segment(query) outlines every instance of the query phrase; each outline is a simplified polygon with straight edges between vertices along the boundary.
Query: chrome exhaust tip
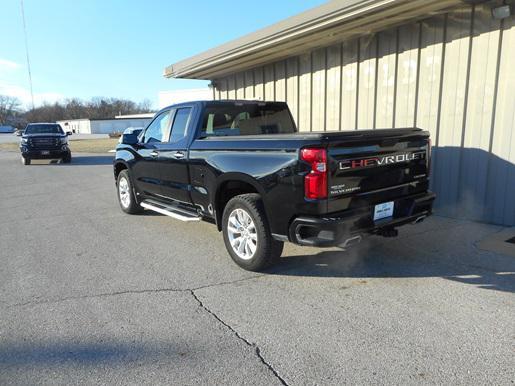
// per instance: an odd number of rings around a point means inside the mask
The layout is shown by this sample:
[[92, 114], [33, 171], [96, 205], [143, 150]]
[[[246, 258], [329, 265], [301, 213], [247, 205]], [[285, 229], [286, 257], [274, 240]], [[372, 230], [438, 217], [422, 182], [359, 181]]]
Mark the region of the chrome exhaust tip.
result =
[[428, 215], [424, 215], [420, 216], [413, 221], [412, 224], [416, 224], [422, 222], [427, 216]]
[[347, 239], [342, 243], [339, 246], [344, 249], [359, 243], [362, 241], [362, 237], [361, 235], [357, 235]]

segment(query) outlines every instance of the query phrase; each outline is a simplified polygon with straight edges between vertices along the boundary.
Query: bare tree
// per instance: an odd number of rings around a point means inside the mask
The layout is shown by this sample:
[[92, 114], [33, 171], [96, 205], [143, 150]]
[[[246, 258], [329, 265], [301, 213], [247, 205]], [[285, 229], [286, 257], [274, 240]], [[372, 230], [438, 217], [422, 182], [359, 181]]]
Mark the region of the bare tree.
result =
[[140, 111], [137, 113], [144, 113], [151, 112], [152, 110], [152, 103], [149, 99], [145, 99], [137, 105], [137, 109]]
[[0, 124], [11, 124], [11, 122], [15, 120], [16, 117], [20, 112], [21, 103], [19, 99], [15, 97], [4, 95], [0, 95]]
[[52, 122], [65, 119], [77, 119], [81, 118], [94, 119], [108, 119], [113, 118], [118, 115], [134, 114], [151, 112], [151, 105], [150, 101], [146, 100], [140, 103], [129, 100], [113, 98], [96, 97], [88, 101], [84, 101], [74, 98], [52, 104], [45, 104], [34, 109], [28, 111], [24, 114], [24, 118], [27, 123], [32, 122]]

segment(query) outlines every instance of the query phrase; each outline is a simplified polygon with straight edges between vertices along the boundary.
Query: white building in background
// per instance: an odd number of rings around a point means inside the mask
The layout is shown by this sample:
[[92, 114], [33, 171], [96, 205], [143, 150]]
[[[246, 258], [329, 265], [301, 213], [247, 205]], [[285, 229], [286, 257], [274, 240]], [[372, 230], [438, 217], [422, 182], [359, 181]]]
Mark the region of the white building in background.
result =
[[185, 102], [200, 100], [213, 100], [213, 91], [209, 88], [205, 88], [189, 89], [185, 89], [165, 91], [160, 91], [158, 97], [159, 109], [163, 108], [170, 105], [178, 103]]
[[124, 115], [117, 116], [113, 119], [77, 119], [57, 121], [62, 127], [65, 132], [70, 131], [74, 133], [87, 134], [102, 134], [121, 133], [126, 129], [130, 127], [138, 127], [145, 128], [151, 120], [154, 114], [152, 113], [147, 114], [138, 114], [122, 116]]
[[[153, 118], [154, 113], [122, 115], [117, 116], [113, 119], [77, 119], [56, 121], [62, 126], [64, 131], [70, 131], [74, 133], [87, 134], [107, 134], [119, 132], [123, 132], [127, 128], [132, 127], [134, 128], [139, 127], [143, 128], [147, 126]], [[198, 100], [213, 100], [213, 89], [207, 88], [188, 89], [184, 89], [159, 92], [158, 97], [159, 109], [173, 104]]]

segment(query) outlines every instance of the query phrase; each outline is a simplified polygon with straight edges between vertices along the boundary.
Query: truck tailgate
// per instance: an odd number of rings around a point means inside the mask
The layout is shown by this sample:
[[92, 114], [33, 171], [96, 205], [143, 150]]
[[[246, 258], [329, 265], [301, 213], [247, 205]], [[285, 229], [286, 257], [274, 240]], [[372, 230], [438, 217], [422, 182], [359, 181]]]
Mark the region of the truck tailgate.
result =
[[326, 137], [329, 169], [328, 182], [328, 213], [373, 205], [402, 197], [409, 194], [426, 191], [428, 187], [428, 174], [430, 145], [428, 132], [417, 129], [383, 129], [377, 130], [358, 131], [353, 133], [335, 133]]

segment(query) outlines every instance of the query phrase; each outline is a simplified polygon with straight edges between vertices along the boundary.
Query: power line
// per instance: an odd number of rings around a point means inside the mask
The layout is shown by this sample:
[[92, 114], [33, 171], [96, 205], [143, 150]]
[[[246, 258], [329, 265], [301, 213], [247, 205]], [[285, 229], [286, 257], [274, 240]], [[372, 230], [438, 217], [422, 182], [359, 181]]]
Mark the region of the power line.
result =
[[25, 19], [24, 6], [23, 0], [20, 0], [21, 12], [22, 19], [23, 23], [24, 36], [25, 42], [26, 58], [28, 70], [28, 74], [29, 82], [31, 97], [32, 109], [34, 109], [34, 98], [32, 81], [31, 70], [29, 54], [28, 44], [27, 31]]

